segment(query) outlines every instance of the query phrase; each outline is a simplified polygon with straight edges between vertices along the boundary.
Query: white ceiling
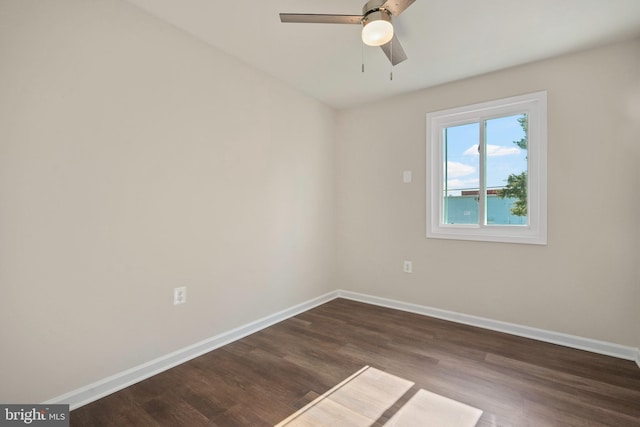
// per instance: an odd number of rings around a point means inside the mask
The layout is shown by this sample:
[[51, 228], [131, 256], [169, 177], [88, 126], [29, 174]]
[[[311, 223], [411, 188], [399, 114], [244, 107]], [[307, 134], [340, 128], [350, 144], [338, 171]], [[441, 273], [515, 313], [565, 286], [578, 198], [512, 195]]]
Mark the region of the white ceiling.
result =
[[231, 55], [289, 84], [335, 108], [344, 108], [427, 87], [553, 56], [640, 35], [640, 0], [418, 0], [393, 22], [397, 33], [409, 59], [393, 68], [393, 81], [389, 80], [390, 65], [380, 48], [364, 47], [365, 73], [361, 72], [363, 46], [360, 39], [360, 26], [339, 24], [284, 24], [280, 22], [278, 13], [319, 13], [360, 14], [364, 0], [127, 0], [141, 8]]

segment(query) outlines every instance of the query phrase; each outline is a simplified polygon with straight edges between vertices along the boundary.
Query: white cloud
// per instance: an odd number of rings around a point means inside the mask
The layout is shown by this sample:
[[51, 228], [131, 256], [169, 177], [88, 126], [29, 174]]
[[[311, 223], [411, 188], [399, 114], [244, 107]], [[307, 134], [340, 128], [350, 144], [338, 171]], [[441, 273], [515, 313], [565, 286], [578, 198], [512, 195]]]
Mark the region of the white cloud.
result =
[[[487, 144], [487, 157], [494, 157], [512, 155], [516, 155], [520, 154], [521, 150], [516, 147], [509, 147]], [[478, 156], [478, 144], [474, 144], [466, 150], [464, 151], [463, 155], [471, 155]]]
[[472, 166], [457, 162], [447, 161], [447, 170], [448, 178], [454, 178], [466, 176], [472, 174], [476, 172], [476, 168]]
[[469, 179], [449, 179], [447, 182], [447, 187], [449, 190], [462, 189], [477, 189], [479, 185], [479, 178], [471, 178]]
[[478, 150], [478, 144], [475, 144], [473, 145], [463, 152], [463, 155], [468, 155], [466, 156], [473, 155], [479, 155]]

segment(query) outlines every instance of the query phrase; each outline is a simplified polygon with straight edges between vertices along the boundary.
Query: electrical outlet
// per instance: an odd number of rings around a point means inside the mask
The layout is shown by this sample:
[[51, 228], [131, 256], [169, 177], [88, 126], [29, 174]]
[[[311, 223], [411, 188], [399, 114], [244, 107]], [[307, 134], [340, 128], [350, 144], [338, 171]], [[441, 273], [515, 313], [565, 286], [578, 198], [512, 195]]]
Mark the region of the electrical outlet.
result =
[[178, 288], [174, 288], [173, 299], [173, 304], [176, 305], [186, 303], [186, 287], [176, 287]]
[[412, 273], [412, 261], [409, 261], [405, 260], [404, 263], [403, 267], [403, 271], [406, 273]]

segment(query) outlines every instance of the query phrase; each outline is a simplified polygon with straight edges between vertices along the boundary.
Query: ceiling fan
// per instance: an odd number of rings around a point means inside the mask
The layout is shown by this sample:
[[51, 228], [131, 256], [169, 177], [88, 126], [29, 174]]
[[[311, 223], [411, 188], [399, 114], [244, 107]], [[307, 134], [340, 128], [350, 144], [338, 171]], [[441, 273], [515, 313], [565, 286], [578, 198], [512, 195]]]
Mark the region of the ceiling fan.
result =
[[380, 46], [392, 64], [395, 65], [407, 59], [406, 54], [393, 30], [392, 17], [398, 16], [416, 0], [371, 0], [366, 2], [362, 9], [362, 15], [315, 14], [280, 13], [281, 23], [325, 23], [348, 24], [358, 24], [363, 26], [362, 33], [362, 39], [365, 44], [372, 46]]

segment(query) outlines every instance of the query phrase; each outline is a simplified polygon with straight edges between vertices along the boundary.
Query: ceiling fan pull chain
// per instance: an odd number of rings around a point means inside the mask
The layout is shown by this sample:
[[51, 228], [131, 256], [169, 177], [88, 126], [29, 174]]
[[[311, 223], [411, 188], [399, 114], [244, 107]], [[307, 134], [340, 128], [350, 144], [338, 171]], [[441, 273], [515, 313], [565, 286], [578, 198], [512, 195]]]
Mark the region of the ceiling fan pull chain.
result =
[[362, 73], [366, 72], [365, 71], [364, 58], [364, 43], [361, 43], [361, 53], [362, 69]]

